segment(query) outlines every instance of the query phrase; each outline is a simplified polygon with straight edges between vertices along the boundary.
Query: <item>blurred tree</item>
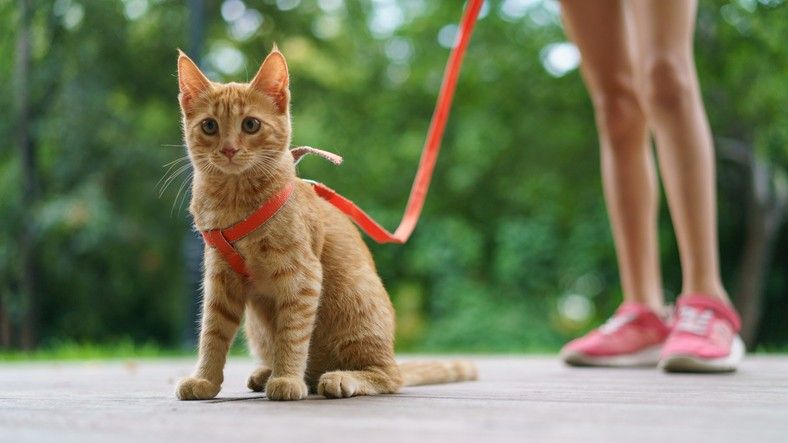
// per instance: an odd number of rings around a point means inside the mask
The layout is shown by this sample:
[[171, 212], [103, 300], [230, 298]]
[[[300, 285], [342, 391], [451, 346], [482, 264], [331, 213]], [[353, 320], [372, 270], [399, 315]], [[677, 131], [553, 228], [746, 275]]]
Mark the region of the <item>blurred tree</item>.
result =
[[[15, 64], [16, 68], [14, 82], [15, 88], [16, 132], [22, 178], [22, 219], [32, 219], [33, 213], [31, 209], [36, 206], [38, 193], [37, 150], [37, 143], [32, 132], [32, 108], [29, 79], [31, 75], [31, 45], [32, 5], [30, 0], [18, 0], [19, 12]], [[38, 331], [37, 303], [40, 295], [37, 293], [35, 244], [34, 233], [30, 224], [24, 223], [19, 234], [19, 283], [16, 304], [19, 310], [15, 322], [11, 321], [9, 326], [1, 326], [0, 329], [12, 332], [3, 341], [17, 346], [23, 349], [31, 349], [36, 346]], [[0, 320], [7, 323], [9, 319], [4, 315]]]
[[[742, 336], [750, 347], [756, 344], [764, 306], [769, 304], [764, 295], [767, 290], [772, 260], [785, 219], [788, 202], [788, 183], [786, 167], [788, 163], [788, 133], [786, 127], [788, 115], [783, 104], [788, 98], [784, 80], [788, 69], [783, 41], [788, 29], [787, 21], [777, 18], [786, 13], [784, 1], [738, 1], [734, 2], [714, 2], [715, 8], [702, 9], [699, 17], [698, 46], [704, 50], [699, 60], [706, 89], [712, 91], [707, 97], [713, 127], [717, 130], [717, 145], [723, 165], [720, 182], [722, 197], [735, 201], [742, 210], [737, 215], [723, 209], [721, 213], [723, 227], [726, 218], [737, 217], [740, 227], [737, 233], [740, 237], [736, 243], [723, 241], [723, 252], [731, 251], [725, 244], [740, 243], [738, 262], [730, 261], [738, 277], [732, 284], [734, 300], [742, 316]], [[752, 64], [752, 57], [770, 58], [772, 63]], [[781, 307], [774, 306], [783, 317], [788, 311]], [[730, 178], [735, 180], [735, 186], [728, 185]]]

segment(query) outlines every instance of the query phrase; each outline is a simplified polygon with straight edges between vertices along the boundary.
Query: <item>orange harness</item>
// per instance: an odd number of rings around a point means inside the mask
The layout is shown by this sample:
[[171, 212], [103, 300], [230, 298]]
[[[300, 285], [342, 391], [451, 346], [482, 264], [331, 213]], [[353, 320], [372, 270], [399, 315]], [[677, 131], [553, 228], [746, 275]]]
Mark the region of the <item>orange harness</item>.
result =
[[[419, 164], [403, 218], [395, 232], [390, 233], [351, 201], [321, 183], [309, 181], [316, 193], [350, 217], [358, 226], [378, 243], [405, 243], [415, 228], [425, 201], [441, 144], [463, 58], [479, 13], [484, 0], [468, 0], [460, 25], [456, 45], [451, 51]], [[248, 278], [249, 273], [243, 258], [231, 244], [257, 229], [272, 217], [289, 200], [295, 185], [291, 183], [280, 190], [249, 217], [230, 228], [201, 231], [206, 244], [214, 247], [220, 252], [235, 271]], [[316, 154], [336, 164], [341, 163], [342, 159], [335, 154], [309, 147], [300, 147], [291, 150], [296, 164], [305, 154]]]

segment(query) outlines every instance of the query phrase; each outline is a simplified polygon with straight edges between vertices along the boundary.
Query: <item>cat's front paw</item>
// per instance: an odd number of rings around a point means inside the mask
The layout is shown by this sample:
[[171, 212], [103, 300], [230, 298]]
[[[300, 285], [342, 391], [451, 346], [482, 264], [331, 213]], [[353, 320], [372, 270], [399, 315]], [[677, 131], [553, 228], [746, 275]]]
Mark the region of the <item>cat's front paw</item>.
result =
[[204, 400], [214, 398], [220, 390], [220, 386], [209, 381], [210, 380], [194, 377], [188, 377], [179, 381], [176, 388], [176, 395], [179, 400]]
[[266, 383], [265, 390], [267, 398], [271, 400], [282, 400], [286, 401], [291, 400], [300, 400], [306, 398], [308, 393], [307, 385], [302, 378], [294, 377], [270, 377]]

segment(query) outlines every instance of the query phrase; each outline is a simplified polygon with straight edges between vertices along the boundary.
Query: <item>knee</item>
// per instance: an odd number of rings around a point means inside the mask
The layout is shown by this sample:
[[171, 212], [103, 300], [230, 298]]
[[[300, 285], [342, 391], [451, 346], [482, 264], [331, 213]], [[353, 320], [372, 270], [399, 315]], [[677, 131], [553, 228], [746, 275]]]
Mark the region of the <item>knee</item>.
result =
[[650, 60], [645, 66], [646, 78], [646, 100], [649, 111], [655, 113], [674, 112], [692, 97], [692, 62], [684, 61], [677, 57], [658, 56]]
[[615, 150], [638, 146], [646, 125], [644, 114], [636, 89], [633, 82], [623, 81], [600, 88], [593, 98], [597, 124], [600, 135], [608, 142], [603, 144]]

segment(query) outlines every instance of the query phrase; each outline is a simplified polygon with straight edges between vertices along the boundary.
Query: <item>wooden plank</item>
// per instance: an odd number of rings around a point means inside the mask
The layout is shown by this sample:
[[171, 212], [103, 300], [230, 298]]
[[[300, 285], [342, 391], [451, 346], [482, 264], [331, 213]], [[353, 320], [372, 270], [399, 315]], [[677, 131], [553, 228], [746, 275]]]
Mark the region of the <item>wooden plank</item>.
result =
[[173, 394], [175, 380], [189, 373], [193, 360], [159, 360], [128, 362], [47, 363], [9, 363], [0, 365], [0, 441], [11, 442], [56, 440], [60, 442], [124, 441], [211, 442], [230, 437], [234, 441], [374, 442], [435, 441], [467, 442], [526, 441], [714, 441], [788, 441], [788, 357], [750, 356], [738, 373], [723, 375], [669, 375], [653, 369], [577, 369], [564, 367], [553, 357], [477, 357], [481, 378], [479, 382], [407, 388], [397, 395], [334, 400], [317, 398], [291, 403], [270, 402], [245, 388], [245, 379], [255, 365], [247, 359], [230, 359], [224, 389], [216, 400], [200, 402], [178, 402]]

